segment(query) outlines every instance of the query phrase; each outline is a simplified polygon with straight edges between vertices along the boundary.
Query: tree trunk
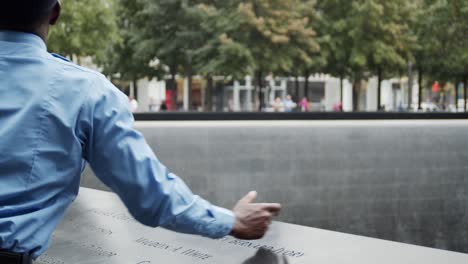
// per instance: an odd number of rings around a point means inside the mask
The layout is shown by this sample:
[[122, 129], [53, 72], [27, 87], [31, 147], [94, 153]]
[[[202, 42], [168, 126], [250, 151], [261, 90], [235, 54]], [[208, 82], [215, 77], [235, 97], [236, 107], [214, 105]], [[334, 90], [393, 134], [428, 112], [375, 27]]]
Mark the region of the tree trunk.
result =
[[382, 70], [380, 67], [378, 70], [378, 79], [377, 96], [377, 111], [381, 111], [383, 109], [381, 103], [381, 84], [383, 76]]
[[209, 75], [205, 78], [207, 79], [207, 84], [205, 96], [205, 111], [211, 112], [213, 108], [213, 79], [211, 75]]
[[459, 104], [458, 102], [459, 94], [458, 83], [459, 85], [458, 79], [455, 79], [455, 86], [454, 84], [455, 88], [455, 110], [456, 108], [455, 112], [458, 112], [458, 108]]
[[264, 107], [264, 102], [263, 97], [264, 99], [264, 92], [262, 91], [263, 85], [262, 71], [256, 71], [255, 76], [256, 74], [256, 88], [258, 96], [259, 102], [259, 107], [258, 111], [262, 111]]
[[138, 84], [136, 78], [132, 78], [132, 82], [134, 91], [134, 94], [133, 95], [136, 100], [138, 100]]
[[412, 93], [413, 83], [413, 65], [411, 61], [409, 61], [408, 64], [408, 108], [407, 106], [408, 111], [412, 111], [412, 105], [413, 97], [412, 99], [413, 91]]
[[300, 84], [299, 80], [299, 76], [297, 74], [295, 77], [295, 91], [296, 95], [295, 96], [297, 97], [297, 101], [299, 101]]
[[188, 76], [188, 107], [189, 111], [195, 110], [193, 103], [192, 96], [192, 89], [193, 91], [192, 83], [193, 77], [192, 70], [190, 70], [190, 74]]
[[423, 90], [423, 73], [422, 69], [419, 69], [418, 76], [418, 87], [419, 91], [418, 94], [418, 110], [422, 110], [422, 106]]
[[192, 104], [192, 83], [193, 75], [191, 62], [189, 61], [186, 68], [186, 75], [188, 83], [187, 95], [187, 99], [188, 111], [190, 111], [194, 110]]
[[177, 111], [177, 92], [178, 94], [177, 87], [176, 74], [177, 74], [175, 65], [174, 67], [173, 65], [171, 68], [170, 66], [170, 72], [171, 78], [168, 87], [171, 92], [170, 94], [171, 96], [170, 100], [171, 104], [168, 108], [169, 111]]
[[467, 109], [467, 98], [468, 96], [467, 97], [468, 86], [467, 88], [468, 84], [468, 76], [465, 76], [464, 85], [464, 110], [466, 113]]
[[309, 96], [309, 77], [310, 73], [307, 71], [305, 71], [305, 81], [304, 94], [305, 92], [304, 96], [309, 99], [311, 98], [308, 98]]
[[353, 110], [354, 112], [358, 111], [359, 105], [359, 94], [361, 83], [360, 85], [361, 81], [360, 79], [353, 81], [353, 92], [352, 90], [353, 96]]
[[446, 104], [447, 98], [445, 88], [446, 84], [445, 80], [444, 82], [440, 83], [440, 97], [439, 102], [441, 106], [443, 111], [447, 110], [446, 109]]
[[[215, 83], [217, 97], [216, 110], [216, 111], [220, 112], [224, 112], [224, 84], [222, 84], [219, 81]], [[224, 79], [223, 82], [224, 83]]]
[[343, 88], [344, 90], [343, 83], [343, 76], [340, 76], [340, 98], [341, 106], [342, 106], [341, 108], [343, 109], [344, 100], [343, 96], [344, 98], [344, 93]]

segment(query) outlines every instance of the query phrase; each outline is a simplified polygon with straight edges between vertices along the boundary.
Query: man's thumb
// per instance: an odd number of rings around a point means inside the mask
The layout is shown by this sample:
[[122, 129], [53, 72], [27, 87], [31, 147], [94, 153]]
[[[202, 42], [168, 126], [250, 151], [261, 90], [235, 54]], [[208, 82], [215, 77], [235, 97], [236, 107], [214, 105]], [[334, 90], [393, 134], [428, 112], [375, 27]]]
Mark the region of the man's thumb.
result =
[[252, 191], [250, 192], [245, 196], [241, 199], [241, 202], [246, 203], [252, 203], [256, 200], [257, 196], [257, 192], [256, 191]]

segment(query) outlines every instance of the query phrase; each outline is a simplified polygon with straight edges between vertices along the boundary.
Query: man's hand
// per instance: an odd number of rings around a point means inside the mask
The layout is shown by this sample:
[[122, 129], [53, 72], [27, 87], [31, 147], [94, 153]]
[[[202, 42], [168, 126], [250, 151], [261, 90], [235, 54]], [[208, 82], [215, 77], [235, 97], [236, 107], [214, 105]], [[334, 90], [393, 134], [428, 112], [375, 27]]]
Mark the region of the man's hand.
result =
[[245, 197], [238, 201], [238, 202], [233, 209], [234, 214], [236, 218], [231, 234], [233, 236], [240, 239], [258, 239], [263, 237], [272, 221], [272, 217], [278, 215], [282, 205], [275, 203], [254, 203], [257, 196], [257, 192], [251, 190]]

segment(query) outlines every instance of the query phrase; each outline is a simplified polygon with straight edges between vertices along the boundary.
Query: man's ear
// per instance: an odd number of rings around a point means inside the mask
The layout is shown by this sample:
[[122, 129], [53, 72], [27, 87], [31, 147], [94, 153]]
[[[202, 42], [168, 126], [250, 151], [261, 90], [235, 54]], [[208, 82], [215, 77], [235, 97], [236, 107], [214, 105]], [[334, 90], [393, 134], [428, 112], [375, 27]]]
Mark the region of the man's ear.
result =
[[60, 1], [57, 1], [57, 2], [54, 7], [50, 14], [49, 19], [49, 24], [51, 25], [55, 25], [57, 22], [60, 16], [61, 12], [61, 6]]

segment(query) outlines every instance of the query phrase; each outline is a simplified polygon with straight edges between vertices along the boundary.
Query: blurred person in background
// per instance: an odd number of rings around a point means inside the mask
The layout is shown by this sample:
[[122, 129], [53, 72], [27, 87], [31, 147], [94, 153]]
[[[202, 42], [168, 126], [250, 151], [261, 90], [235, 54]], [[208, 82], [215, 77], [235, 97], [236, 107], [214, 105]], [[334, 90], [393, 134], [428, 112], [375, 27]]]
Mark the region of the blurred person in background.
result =
[[151, 96], [149, 100], [148, 108], [150, 112], [154, 112], [158, 111], [157, 104], [156, 105], [156, 100], [155, 98]]
[[163, 112], [167, 111], [168, 110], [167, 101], [165, 100], [164, 99], [161, 103], [160, 107], [160, 111]]
[[299, 108], [300, 106], [301, 112], [308, 112], [310, 107], [309, 106], [309, 102], [307, 98], [308, 97], [303, 97], [301, 101], [298, 104]]
[[134, 113], [135, 112], [137, 112], [139, 106], [138, 102], [133, 96], [129, 96], [128, 98], [129, 102], [129, 107], [130, 111]]
[[342, 102], [340, 101], [338, 102], [337, 102], [332, 106], [333, 112], [341, 112], [343, 111]]
[[230, 234], [241, 239], [258, 239], [265, 234], [274, 216], [280, 211], [280, 205], [275, 203], [254, 203], [257, 193], [251, 191], [230, 210], [216, 206], [191, 192], [184, 182], [161, 163], [147, 144], [141, 133], [135, 130], [133, 116], [129, 108], [129, 99], [101, 74], [76, 65], [61, 56], [47, 53], [48, 28], [58, 21], [62, 9], [58, 0], [9, 0], [0, 2], [0, 226], [0, 264], [29, 264], [46, 251], [54, 229], [62, 219], [66, 210], [78, 194], [81, 174], [87, 161], [97, 177], [118, 195], [134, 218], [143, 224], [154, 227], [160, 226], [173, 231], [200, 235], [212, 238], [219, 238]]
[[284, 107], [284, 112], [292, 112], [297, 105], [292, 99], [291, 95], [287, 95], [283, 103]]
[[276, 97], [274, 101], [272, 107], [273, 105], [273, 111], [276, 112], [284, 112], [284, 105], [280, 97]]
[[322, 97], [320, 101], [320, 111], [324, 112], [325, 110], [326, 112], [326, 101], [324, 97]]

